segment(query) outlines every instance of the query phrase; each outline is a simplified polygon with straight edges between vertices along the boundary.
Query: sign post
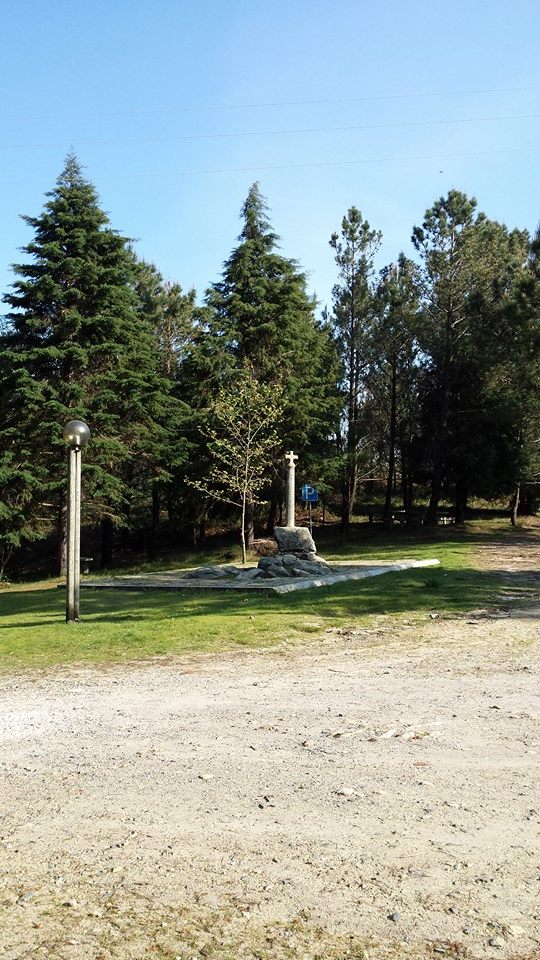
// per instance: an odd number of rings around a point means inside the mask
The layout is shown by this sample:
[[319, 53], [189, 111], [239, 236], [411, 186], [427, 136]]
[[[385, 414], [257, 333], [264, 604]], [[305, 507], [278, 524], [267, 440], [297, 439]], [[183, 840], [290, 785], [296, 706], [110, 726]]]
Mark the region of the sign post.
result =
[[312, 535], [312, 504], [318, 502], [319, 497], [317, 488], [316, 488], [310, 484], [303, 484], [301, 495], [303, 502], [308, 504], [309, 514], [309, 526], [310, 532]]

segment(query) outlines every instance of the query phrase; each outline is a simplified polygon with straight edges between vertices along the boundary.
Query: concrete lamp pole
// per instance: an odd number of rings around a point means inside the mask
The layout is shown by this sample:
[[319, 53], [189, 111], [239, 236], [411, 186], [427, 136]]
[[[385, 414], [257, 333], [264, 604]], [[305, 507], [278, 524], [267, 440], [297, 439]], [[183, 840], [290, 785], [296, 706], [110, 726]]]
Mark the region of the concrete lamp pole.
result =
[[90, 431], [88, 425], [82, 421], [74, 420], [66, 424], [63, 431], [63, 436], [69, 448], [68, 483], [68, 515], [67, 534], [68, 538], [67, 561], [66, 594], [66, 622], [74, 622], [79, 620], [80, 606], [80, 520], [81, 498], [81, 451], [87, 444], [90, 437]]

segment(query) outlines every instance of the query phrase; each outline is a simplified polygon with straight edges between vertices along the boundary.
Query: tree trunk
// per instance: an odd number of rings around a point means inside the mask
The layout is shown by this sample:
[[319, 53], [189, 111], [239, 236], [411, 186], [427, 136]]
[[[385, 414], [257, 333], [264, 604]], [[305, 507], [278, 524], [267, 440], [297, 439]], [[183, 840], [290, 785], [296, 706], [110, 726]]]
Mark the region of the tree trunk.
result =
[[13, 553], [13, 548], [3, 546], [0, 550], [0, 581], [2, 581], [4, 577], [4, 573]]
[[160, 521], [160, 509], [161, 505], [160, 500], [160, 489], [158, 483], [154, 482], [152, 486], [152, 528], [154, 531], [158, 529]]
[[246, 537], [246, 545], [248, 549], [252, 549], [255, 536], [254, 525], [254, 505], [252, 501], [248, 499], [246, 502], [245, 529]]
[[468, 489], [466, 481], [461, 477], [456, 480], [455, 503], [455, 522], [460, 525], [464, 524], [468, 497]]
[[63, 492], [61, 495], [57, 524], [57, 551], [59, 576], [66, 576], [67, 570], [67, 499]]
[[155, 555], [155, 548], [156, 532], [159, 526], [160, 518], [160, 492], [158, 483], [154, 482], [152, 486], [152, 518], [151, 525], [146, 540], [146, 554], [148, 559], [153, 559]]
[[354, 453], [345, 468], [345, 475], [343, 478], [341, 486], [342, 490], [341, 533], [341, 537], [343, 540], [347, 539], [353, 513], [354, 505], [356, 497], [357, 481], [357, 472], [356, 457]]
[[519, 506], [520, 502], [521, 486], [518, 482], [516, 489], [513, 500], [511, 514], [511, 523], [514, 527], [517, 525]]
[[246, 498], [244, 495], [242, 499], [242, 504], [241, 525], [240, 534], [242, 554], [242, 564], [246, 564], [246, 543], [245, 534], [246, 512]]
[[100, 565], [102, 569], [110, 567], [112, 563], [113, 550], [114, 528], [112, 518], [108, 516], [104, 516], [101, 522], [101, 548]]
[[[446, 457], [446, 433], [448, 424], [449, 404], [449, 385], [445, 382], [443, 392], [439, 417], [434, 429], [433, 458], [433, 468], [430, 499], [424, 520], [425, 526], [434, 526], [437, 522], [437, 516], [442, 489]], [[444, 374], [446, 381], [448, 375]]]
[[397, 363], [394, 355], [392, 363], [391, 396], [391, 403], [389, 431], [389, 450], [388, 467], [385, 502], [383, 513], [383, 518], [386, 524], [390, 523], [392, 502], [392, 494], [394, 482], [395, 464], [396, 428], [397, 385]]
[[206, 515], [202, 515], [193, 524], [193, 545], [196, 550], [198, 550], [206, 544]]
[[271, 490], [269, 509], [266, 526], [266, 535], [271, 537], [278, 520], [279, 505], [280, 495], [280, 487], [278, 478], [274, 477], [272, 481]]

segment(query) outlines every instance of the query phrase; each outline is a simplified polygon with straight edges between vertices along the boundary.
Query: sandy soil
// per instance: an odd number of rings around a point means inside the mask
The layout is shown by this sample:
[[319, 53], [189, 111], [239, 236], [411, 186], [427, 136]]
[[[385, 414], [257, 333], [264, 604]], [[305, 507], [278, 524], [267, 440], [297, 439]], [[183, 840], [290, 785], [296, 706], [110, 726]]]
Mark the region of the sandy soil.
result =
[[[392, 619], [378, 618], [370, 630], [329, 631], [309, 645], [262, 652], [186, 658], [106, 669], [65, 670], [0, 680], [0, 956], [8, 958], [262, 958], [363, 957], [402, 957], [540, 957], [540, 776], [539, 601], [518, 608], [396, 626]], [[532, 584], [540, 568], [538, 529], [530, 538], [487, 548], [481, 561]]]

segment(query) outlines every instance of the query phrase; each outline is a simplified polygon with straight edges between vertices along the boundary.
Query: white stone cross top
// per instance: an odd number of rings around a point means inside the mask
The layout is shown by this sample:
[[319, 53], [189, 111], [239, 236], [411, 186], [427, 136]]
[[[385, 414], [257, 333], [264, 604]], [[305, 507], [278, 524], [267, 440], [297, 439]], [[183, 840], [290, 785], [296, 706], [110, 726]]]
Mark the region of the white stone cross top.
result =
[[287, 527], [295, 527], [295, 464], [299, 457], [290, 450], [285, 456], [288, 466], [287, 491]]

